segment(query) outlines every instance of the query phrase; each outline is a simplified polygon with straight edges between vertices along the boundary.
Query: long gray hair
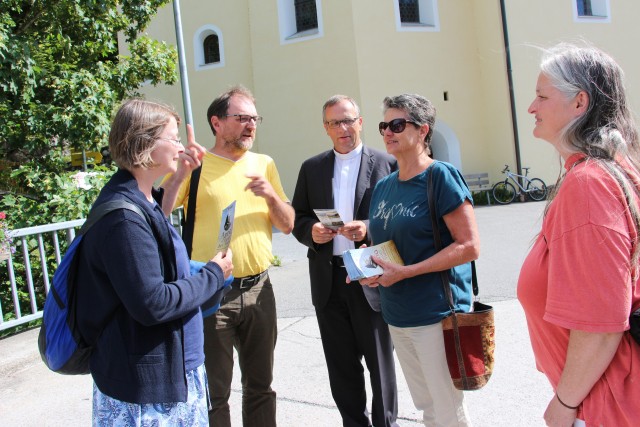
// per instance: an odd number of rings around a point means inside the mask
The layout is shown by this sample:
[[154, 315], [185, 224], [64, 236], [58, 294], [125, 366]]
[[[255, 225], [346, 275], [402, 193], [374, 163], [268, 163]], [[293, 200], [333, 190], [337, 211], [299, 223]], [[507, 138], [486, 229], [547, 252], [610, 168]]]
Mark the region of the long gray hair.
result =
[[[570, 151], [584, 153], [587, 161], [594, 161], [614, 178], [621, 186], [637, 230], [640, 232], [640, 215], [635, 197], [640, 195], [637, 184], [631, 176], [637, 176], [640, 166], [640, 150], [637, 129], [629, 109], [623, 82], [624, 76], [622, 69], [610, 56], [598, 49], [590, 46], [580, 47], [570, 44], [562, 43], [545, 51], [540, 65], [541, 73], [547, 77], [555, 88], [565, 95], [567, 99], [572, 99], [583, 91], [588, 95], [589, 101], [586, 112], [569, 123], [563, 130], [561, 136], [561, 144]], [[640, 256], [640, 245], [635, 244], [631, 265], [637, 267]], [[561, 185], [564, 174], [559, 177], [553, 193], [549, 199], [549, 204]], [[634, 169], [630, 175], [621, 162]]]

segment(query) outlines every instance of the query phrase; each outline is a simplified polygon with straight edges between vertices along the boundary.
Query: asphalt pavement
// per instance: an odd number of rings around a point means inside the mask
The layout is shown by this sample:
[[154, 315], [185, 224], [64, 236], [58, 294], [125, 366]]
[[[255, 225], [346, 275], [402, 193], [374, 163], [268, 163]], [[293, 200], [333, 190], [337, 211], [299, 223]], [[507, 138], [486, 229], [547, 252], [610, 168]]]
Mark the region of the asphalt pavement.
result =
[[[482, 246], [477, 266], [480, 289], [480, 300], [494, 305], [496, 326], [495, 368], [490, 382], [481, 390], [464, 393], [474, 427], [520, 427], [543, 426], [542, 415], [553, 393], [544, 376], [536, 371], [523, 312], [516, 299], [515, 290], [520, 266], [540, 226], [544, 202], [529, 202], [502, 206], [478, 207], [476, 211]], [[271, 268], [270, 274], [277, 298], [279, 335], [276, 349], [273, 387], [277, 394], [277, 419], [279, 427], [332, 427], [341, 425], [341, 419], [331, 396], [318, 328], [311, 300], [305, 248], [292, 237], [275, 233], [273, 251], [282, 264]], [[37, 349], [38, 328], [0, 340], [0, 426], [85, 426], [91, 424], [91, 403], [92, 381], [90, 376], [64, 376], [50, 372], [41, 361]], [[421, 415], [414, 407], [400, 367], [396, 363], [399, 392], [399, 426], [421, 426]], [[236, 366], [230, 400], [233, 426], [242, 426], [240, 373]]]

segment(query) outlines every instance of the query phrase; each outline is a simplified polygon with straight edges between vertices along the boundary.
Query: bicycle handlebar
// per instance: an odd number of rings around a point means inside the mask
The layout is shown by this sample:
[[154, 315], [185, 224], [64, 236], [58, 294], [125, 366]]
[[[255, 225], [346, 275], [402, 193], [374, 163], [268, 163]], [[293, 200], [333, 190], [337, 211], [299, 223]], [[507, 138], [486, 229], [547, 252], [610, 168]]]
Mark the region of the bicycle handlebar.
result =
[[505, 165], [505, 168], [500, 172], [503, 173], [504, 173], [508, 171], [509, 169], [509, 165]]

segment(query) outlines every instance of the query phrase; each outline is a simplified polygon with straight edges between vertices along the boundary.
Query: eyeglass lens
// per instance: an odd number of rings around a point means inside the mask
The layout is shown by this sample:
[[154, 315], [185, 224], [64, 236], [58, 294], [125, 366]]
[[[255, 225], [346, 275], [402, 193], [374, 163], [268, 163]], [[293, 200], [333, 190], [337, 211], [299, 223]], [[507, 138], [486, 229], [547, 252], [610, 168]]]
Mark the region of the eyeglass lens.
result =
[[412, 123], [403, 118], [399, 118], [386, 122], [379, 122], [379, 130], [381, 135], [383, 135], [388, 126], [392, 133], [402, 133], [405, 129], [407, 123]]
[[347, 119], [337, 120], [331, 120], [326, 122], [329, 128], [337, 128], [345, 124], [348, 128], [349, 127], [353, 126], [358, 119], [356, 118], [345, 118]]
[[226, 117], [238, 117], [238, 121], [243, 124], [245, 124], [249, 122], [249, 121], [253, 121], [257, 124], [260, 124], [262, 121], [262, 116], [255, 116], [240, 114], [228, 114], [230, 115], [226, 115]]
[[158, 138], [162, 140], [168, 141], [177, 146], [178, 146], [182, 145], [182, 141], [179, 139], [162, 138]]

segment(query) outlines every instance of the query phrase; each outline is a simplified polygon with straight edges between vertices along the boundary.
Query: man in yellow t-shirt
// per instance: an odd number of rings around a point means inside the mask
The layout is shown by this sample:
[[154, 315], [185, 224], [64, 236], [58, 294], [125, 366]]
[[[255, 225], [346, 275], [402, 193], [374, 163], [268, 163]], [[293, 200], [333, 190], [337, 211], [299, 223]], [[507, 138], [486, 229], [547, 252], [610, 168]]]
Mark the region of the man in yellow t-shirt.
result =
[[176, 207], [184, 205], [185, 212], [189, 212], [189, 200], [192, 171], [202, 164], [198, 183], [194, 218], [186, 218], [194, 222], [191, 258], [198, 261], [210, 260], [216, 248], [223, 209], [235, 201], [235, 216], [230, 246], [234, 260], [232, 289], [225, 297], [219, 310], [215, 314], [204, 319], [204, 335], [205, 361], [213, 409], [209, 413], [210, 425], [230, 427], [229, 399], [233, 370], [233, 347], [237, 349], [242, 376], [243, 396], [243, 423], [245, 427], [276, 427], [276, 396], [271, 387], [275, 344], [277, 335], [277, 320], [274, 294], [267, 271], [272, 261], [272, 225], [287, 235], [292, 231], [294, 219], [294, 212], [283, 190], [275, 163], [269, 156], [250, 152], [255, 138], [257, 126], [263, 119], [257, 114], [253, 95], [244, 87], [236, 86], [215, 99], [209, 107], [207, 115], [216, 143], [208, 152], [196, 143], [189, 128], [189, 142], [185, 154], [180, 157], [178, 171], [162, 183], [164, 189], [163, 210], [168, 214]]

